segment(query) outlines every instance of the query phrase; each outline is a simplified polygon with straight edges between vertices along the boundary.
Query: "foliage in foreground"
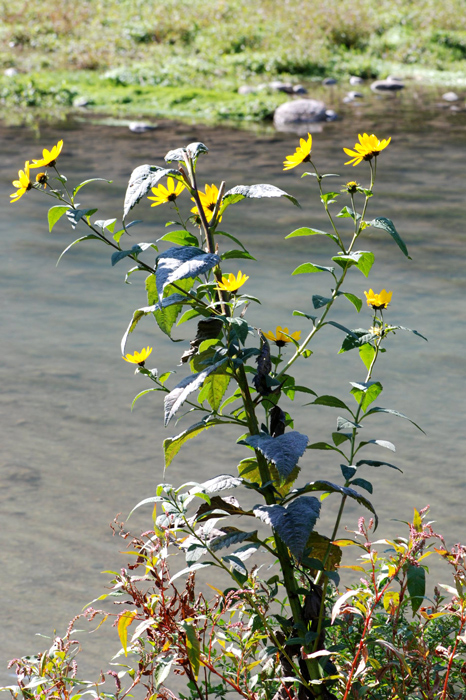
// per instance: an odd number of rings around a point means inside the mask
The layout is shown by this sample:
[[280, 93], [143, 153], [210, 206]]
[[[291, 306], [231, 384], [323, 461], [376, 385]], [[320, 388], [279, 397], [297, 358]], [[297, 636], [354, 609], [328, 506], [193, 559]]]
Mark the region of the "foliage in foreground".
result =
[[[376, 367], [400, 332], [420, 333], [386, 320], [393, 291], [364, 291], [370, 312], [370, 327], [350, 327], [330, 319], [335, 304], [360, 312], [364, 301], [344, 287], [348, 274], [369, 276], [375, 256], [356, 246], [368, 226], [390, 235], [400, 252], [409, 258], [407, 247], [390, 219], [366, 216], [375, 187], [377, 158], [391, 143], [363, 133], [353, 149], [344, 148], [351, 165], [369, 167], [368, 187], [351, 180], [338, 191], [324, 191], [331, 174], [321, 174], [312, 160], [312, 138], [310, 134], [284, 162], [286, 171], [309, 163], [308, 175], [318, 188], [331, 231], [302, 226], [288, 235], [293, 238], [326, 237], [333, 249], [330, 266], [305, 261], [292, 273], [329, 281], [330, 290], [311, 296], [313, 309], [292, 312], [308, 330], [290, 332], [287, 326], [266, 331], [245, 319], [259, 299], [245, 292], [249, 277], [240, 271], [223, 274], [235, 260], [252, 260], [242, 241], [224, 230], [229, 206], [247, 200], [280, 198], [299, 206], [296, 198], [271, 184], [239, 185], [225, 192], [225, 183], [206, 185], [204, 192], [197, 187], [197, 163], [209, 150], [200, 142], [169, 152], [164, 160], [177, 166], [139, 165], [132, 173], [126, 194], [122, 227], [114, 219], [94, 219], [97, 208], [79, 208], [75, 196], [95, 180], [88, 180], [71, 189], [56, 163], [62, 157], [62, 140], [18, 172], [12, 204], [34, 190], [59, 201], [48, 212], [49, 231], [65, 216], [73, 229], [84, 224], [88, 231], [65, 249], [86, 240], [97, 240], [112, 248], [111, 265], [131, 262], [125, 278], [143, 275], [147, 304], [135, 310], [122, 340], [122, 359], [136, 367], [136, 374], [150, 385], [135, 397], [164, 395], [165, 426], [188, 415], [190, 424], [163, 444], [166, 467], [186, 444], [205, 431], [233, 425], [245, 454], [234, 474], [222, 473], [202, 482], [192, 481], [179, 487], [164, 483], [136, 506], [153, 508], [152, 529], [134, 538], [121, 527], [120, 534], [129, 541], [132, 563], [114, 576], [110, 590], [97, 600], [115, 599], [119, 612], [89, 607], [83, 615], [91, 621], [113, 619], [123, 648], [96, 684], [77, 680], [75, 618], [64, 637], [55, 639], [50, 650], [33, 658], [15, 659], [18, 683], [8, 689], [15, 698], [76, 698], [84, 694], [121, 700], [140, 685], [148, 698], [208, 699], [233, 693], [252, 700], [384, 698], [465, 698], [464, 650], [466, 617], [465, 550], [459, 544], [449, 551], [425, 519], [426, 511], [416, 512], [404, 538], [373, 540], [378, 518], [367, 495], [374, 491], [367, 470], [397, 467], [379, 454], [396, 450], [392, 443], [378, 437], [377, 421], [386, 414], [416, 423], [395, 409], [376, 404], [384, 389], [375, 377]], [[296, 361], [312, 362], [309, 346], [317, 334], [330, 325], [342, 334], [340, 353], [351, 352], [359, 364], [348, 396], [317, 395], [312, 387], [297, 383], [292, 371]], [[170, 339], [174, 323], [196, 322], [192, 340], [179, 361], [189, 371], [182, 381], [174, 382], [171, 370], [147, 369], [152, 347], [126, 353], [126, 345], [144, 317], [151, 317]], [[131, 210], [148, 194], [153, 207], [170, 204], [177, 220], [167, 222], [170, 231], [155, 243], [141, 242], [125, 249], [122, 244], [139, 221], [126, 222]], [[299, 417], [298, 399], [338, 411], [333, 430], [314, 442], [294, 427]], [[452, 566], [453, 586], [445, 585], [447, 600], [436, 587], [432, 601], [427, 596], [425, 559], [434, 552]], [[348, 498], [373, 514], [369, 524], [361, 517], [353, 538], [337, 538]], [[311, 480], [315, 451], [331, 453], [340, 469], [343, 481]], [[196, 593], [194, 573], [202, 569], [227, 577], [230, 584]], [[335, 523], [328, 534], [316, 530], [322, 507], [331, 509]], [[341, 564], [342, 551], [348, 547], [360, 550], [357, 563]], [[171, 689], [170, 673], [184, 676], [184, 691], [177, 696]], [[359, 583], [342, 586], [339, 576], [348, 569], [357, 572]], [[258, 502], [252, 509], [241, 504], [245, 488]], [[172, 555], [184, 557], [185, 565], [171, 564]], [[235, 247], [222, 251], [221, 245], [232, 242]], [[335, 206], [342, 198], [345, 203], [337, 214]], [[107, 689], [112, 677], [116, 689]]]

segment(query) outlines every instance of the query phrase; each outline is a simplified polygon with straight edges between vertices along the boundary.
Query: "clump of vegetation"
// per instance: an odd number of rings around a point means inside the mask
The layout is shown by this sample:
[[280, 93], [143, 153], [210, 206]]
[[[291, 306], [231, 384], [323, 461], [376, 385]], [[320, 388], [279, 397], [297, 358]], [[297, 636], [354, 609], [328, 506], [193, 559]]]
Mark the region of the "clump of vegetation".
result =
[[[158, 0], [152, 3], [110, 0], [91, 0], [77, 4], [68, 0], [51, 6], [44, 14], [42, 0], [20, 0], [13, 5], [3, 0], [0, 4], [1, 69], [14, 68], [36, 83], [39, 79], [52, 100], [57, 79], [66, 81], [67, 89], [85, 98], [100, 111], [112, 111], [112, 93], [115, 85], [124, 87], [128, 94], [128, 114], [145, 108], [134, 96], [132, 86], [145, 87], [155, 103], [146, 107], [148, 113], [186, 118], [187, 114], [204, 121], [224, 120], [226, 115], [233, 120], [243, 120], [245, 115], [256, 121], [270, 115], [283, 98], [275, 94], [245, 95], [239, 107], [236, 92], [241, 84], [259, 85], [274, 79], [301, 81], [319, 80], [327, 75], [344, 78], [353, 73], [364, 78], [373, 78], [391, 71], [403, 73], [441, 71], [448, 83], [448, 72], [464, 72], [466, 63], [466, 26], [462, 26], [464, 11], [463, 0], [448, 0], [440, 6], [432, 0], [421, 0], [417, 2], [358, 0], [343, 3], [339, 0], [318, 0], [311, 5], [293, 0], [277, 4], [274, 0], [258, 0], [253, 7], [245, 0], [217, 0], [207, 3], [196, 0]], [[180, 116], [160, 91], [163, 86], [169, 90], [196, 88], [201, 96]], [[15, 95], [25, 87], [21, 75], [0, 79], [1, 103], [9, 110], [17, 104]], [[218, 109], [207, 106], [211, 101]]]

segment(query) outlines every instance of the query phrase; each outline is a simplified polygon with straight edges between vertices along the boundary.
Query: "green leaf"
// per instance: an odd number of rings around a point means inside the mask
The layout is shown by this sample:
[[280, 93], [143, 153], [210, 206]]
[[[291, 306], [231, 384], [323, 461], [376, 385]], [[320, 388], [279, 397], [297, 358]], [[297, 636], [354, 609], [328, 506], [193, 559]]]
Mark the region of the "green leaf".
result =
[[408, 250], [404, 242], [399, 235], [392, 221], [385, 217], [378, 217], [368, 223], [368, 226], [370, 226], [381, 229], [389, 233], [398, 246], [405, 256], [411, 259], [408, 253]]
[[158, 166], [152, 166], [148, 164], [143, 164], [132, 171], [125, 195], [124, 206], [124, 211], [123, 222], [129, 212], [149, 191], [154, 186], [164, 177], [169, 176], [177, 180], [182, 179], [182, 175], [178, 170], [162, 168]]
[[351, 439], [349, 435], [342, 433], [337, 432], [333, 432], [332, 434], [332, 438], [334, 442], [335, 445], [338, 446], [346, 441], [350, 440]]
[[338, 493], [344, 496], [352, 498], [365, 507], [375, 515], [375, 527], [377, 527], [378, 521], [378, 517], [370, 501], [353, 489], [348, 487], [341, 486], [324, 480], [317, 480], [319, 481], [310, 482], [301, 488], [293, 489], [286, 500], [300, 496], [303, 494], [316, 491], [321, 491], [329, 493]]
[[169, 466], [181, 447], [189, 440], [195, 437], [205, 430], [213, 426], [218, 424], [218, 421], [213, 420], [208, 422], [202, 421], [191, 426], [177, 436], [166, 438], [163, 442], [163, 447], [165, 462], [165, 469]]
[[403, 472], [400, 468], [390, 463], [383, 461], [367, 459], [362, 459], [357, 462], [356, 466], [358, 467], [362, 465], [367, 465], [376, 468], [383, 466], [387, 466], [398, 471]]
[[289, 234], [285, 237], [286, 239], [295, 237], [308, 236], [319, 235], [323, 235], [328, 237], [332, 239], [338, 243], [338, 237], [334, 234], [325, 232], [317, 229], [306, 227], [302, 227], [295, 230]]
[[218, 231], [217, 229], [214, 233], [215, 236], [219, 235], [227, 237], [231, 240], [238, 244], [245, 252], [249, 252], [247, 250], [240, 240], [231, 234], [223, 231]]
[[368, 481], [362, 478], [357, 477], [359, 478], [354, 479], [350, 482], [350, 486], [358, 486], [366, 490], [370, 493], [372, 494], [373, 492], [373, 488], [372, 484]]
[[108, 183], [112, 183], [113, 181], [105, 179], [106, 178], [94, 178], [84, 181], [75, 187], [73, 191], [73, 198], [81, 188], [88, 184], [92, 182], [99, 181], [103, 181]]
[[200, 316], [200, 312], [195, 309], [188, 309], [188, 310], [184, 312], [184, 313], [178, 321], [176, 326], [179, 326], [193, 318]]
[[339, 453], [345, 458], [345, 454], [340, 450], [336, 447], [325, 442], [317, 442], [310, 445], [309, 445], [307, 449], [326, 450], [330, 450], [335, 451]]
[[296, 198], [277, 187], [267, 184], [259, 184], [250, 186], [240, 185], [233, 188], [226, 192], [222, 200], [222, 203], [219, 211], [220, 215], [224, 212], [227, 207], [231, 204], [237, 203], [245, 198], [269, 198], [284, 197], [291, 201], [295, 206], [300, 207], [300, 206]]
[[330, 193], [326, 193], [321, 196], [321, 201], [328, 206], [328, 205], [333, 203], [336, 201], [336, 197], [340, 196], [340, 193], [334, 192], [328, 192]]
[[[182, 303], [166, 306], [154, 312], [154, 316], [159, 327], [167, 336], [173, 340], [171, 336], [171, 330], [178, 317], [183, 307]], [[165, 286], [163, 294], [165, 300], [173, 294], [179, 293], [180, 289], [186, 291], [190, 291], [194, 283], [194, 279], [189, 278], [177, 282], [175, 287], [172, 285]], [[156, 283], [155, 275], [149, 275], [146, 279], [145, 285], [148, 296], [148, 302], [151, 306], [157, 304], [159, 298]]]
[[372, 345], [368, 343], [362, 345], [359, 349], [359, 354], [362, 361], [367, 369], [369, 370], [373, 360], [376, 352], [376, 348]]
[[361, 217], [361, 215], [355, 212], [351, 207], [347, 206], [345, 206], [337, 215], [337, 217], [342, 218], [351, 218], [354, 220], [359, 220]]
[[141, 243], [134, 245], [131, 249], [118, 251], [112, 254], [111, 258], [111, 262], [112, 266], [116, 265], [120, 261], [126, 257], [133, 256], [137, 257], [140, 253], [152, 247], [154, 250], [158, 250], [157, 246], [154, 244], [142, 242]]
[[410, 598], [413, 615], [418, 611], [422, 603], [426, 593], [426, 573], [423, 567], [410, 564], [407, 571], [407, 585]]
[[401, 326], [391, 326], [385, 330], [388, 330], [386, 331], [393, 330], [401, 330], [410, 332], [427, 341], [428, 341], [428, 339], [418, 331]]
[[350, 393], [354, 396], [355, 400], [364, 412], [365, 412], [368, 407], [380, 394], [384, 390], [380, 382], [374, 382], [367, 384], [358, 384], [354, 386]]
[[223, 359], [200, 372], [186, 377], [175, 386], [169, 394], [165, 396], [164, 403], [164, 423], [166, 427], [170, 421], [192, 392], [201, 387], [207, 377], [213, 372], [220, 368], [225, 362], [227, 358]]
[[305, 274], [310, 273], [314, 273], [322, 271], [326, 271], [332, 273], [333, 275], [334, 269], [333, 267], [327, 267], [315, 264], [309, 262], [302, 264], [295, 269], [292, 273], [292, 275]]
[[222, 402], [223, 397], [229, 385], [231, 376], [223, 372], [217, 372], [210, 375], [206, 380], [198, 396], [198, 401], [201, 405], [205, 401], [207, 401], [214, 412], [217, 412]]
[[117, 629], [120, 640], [125, 656], [127, 656], [127, 629], [132, 623], [137, 616], [137, 610], [133, 611], [125, 610], [121, 615], [119, 619]]
[[322, 297], [321, 295], [313, 295], [312, 298], [312, 302], [315, 309], [316, 309], [320, 308], [329, 304], [332, 300], [331, 298]]
[[67, 204], [66, 206], [62, 205], [52, 206], [48, 211], [48, 216], [49, 232], [51, 232], [55, 225], [63, 215], [70, 208]]
[[327, 177], [340, 177], [340, 175], [331, 173], [327, 174], [320, 175], [314, 172], [306, 172], [300, 177], [302, 178], [306, 176], [311, 176], [315, 177], [319, 180], [323, 179]]
[[368, 251], [356, 251], [349, 254], [343, 254], [332, 257], [332, 260], [338, 264], [342, 269], [346, 269], [354, 265], [363, 273], [365, 277], [368, 277], [369, 273], [374, 262], [374, 256], [372, 252]]
[[200, 643], [195, 628], [189, 623], [184, 621], [180, 624], [186, 634], [186, 645], [188, 657], [195, 678], [197, 681], [200, 665]]
[[74, 241], [63, 250], [58, 259], [56, 265], [58, 266], [59, 263], [61, 259], [70, 248], [81, 241], [93, 239], [100, 240], [99, 237], [93, 234], [90, 234], [79, 238]]
[[359, 313], [362, 307], [362, 300], [354, 294], [345, 292], [338, 292], [338, 295], [341, 295], [348, 299], [355, 307], [358, 313]]
[[345, 409], [351, 413], [350, 409], [349, 409], [345, 403], [338, 398], [330, 395], [323, 395], [315, 399], [310, 405], [314, 404]]
[[162, 241], [170, 242], [179, 245], [195, 246], [197, 247], [199, 246], [199, 242], [198, 238], [189, 232], [184, 230], [175, 230], [167, 233], [163, 236], [157, 240], [157, 242]]
[[364, 416], [365, 418], [373, 414], [380, 413], [384, 413], [391, 414], [409, 421], [410, 423], [414, 425], [417, 429], [425, 434], [425, 431], [417, 424], [404, 414], [403, 414], [396, 410], [380, 407], [374, 407], [368, 411]]
[[67, 208], [65, 213], [73, 229], [75, 229], [81, 219], [84, 218], [89, 222], [89, 217], [98, 210], [94, 208], [88, 209], [79, 209]]
[[201, 142], [192, 142], [185, 148], [180, 148], [169, 151], [163, 159], [167, 162], [177, 161], [184, 163], [186, 158], [196, 161], [199, 155], [208, 153], [209, 149]]
[[304, 317], [305, 318], [312, 321], [314, 324], [315, 322], [317, 317], [309, 315], [303, 312], [298, 310], [294, 310], [292, 314], [294, 316]]
[[242, 250], [231, 250], [224, 253], [220, 255], [222, 260], [233, 259], [246, 259], [257, 260], [249, 252]]

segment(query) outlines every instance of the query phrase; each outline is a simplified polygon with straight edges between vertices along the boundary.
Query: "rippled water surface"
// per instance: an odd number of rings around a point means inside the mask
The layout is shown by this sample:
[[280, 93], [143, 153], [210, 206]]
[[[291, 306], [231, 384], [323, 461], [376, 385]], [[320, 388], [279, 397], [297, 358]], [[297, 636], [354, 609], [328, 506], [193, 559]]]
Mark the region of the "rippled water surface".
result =
[[[176, 432], [175, 425], [164, 430], [158, 393], [142, 398], [131, 413], [131, 399], [147, 385], [120, 359], [119, 342], [134, 309], [145, 304], [142, 277], [124, 285], [125, 261], [112, 269], [108, 251], [91, 240], [71, 250], [56, 269], [56, 260], [73, 235], [63, 221], [49, 234], [45, 220], [49, 201], [32, 192], [13, 205], [8, 204], [11, 182], [22, 163], [63, 137], [65, 144], [59, 165], [74, 183], [93, 175], [113, 179], [113, 184], [97, 183], [82, 191], [82, 206], [99, 205], [99, 218], [119, 217], [129, 172], [142, 163], [159, 163], [169, 149], [201, 139], [211, 150], [198, 164], [201, 184], [226, 180], [228, 186], [269, 182], [294, 194], [304, 206], [300, 211], [285, 200], [244, 202], [229, 208], [224, 227], [242, 238], [259, 263], [240, 261], [250, 278], [247, 291], [264, 299], [263, 307], [248, 309], [249, 322], [266, 328], [287, 325], [294, 330], [307, 330], [302, 319], [290, 317], [293, 308], [312, 313], [311, 295], [329, 293], [329, 282], [324, 275], [289, 276], [296, 265], [309, 260], [326, 265], [334, 252], [329, 239], [317, 237], [284, 241], [285, 235], [302, 224], [325, 228], [313, 178], [300, 179], [298, 171], [283, 173], [280, 162], [297, 146], [293, 134], [264, 134], [163, 124], [154, 132], [136, 136], [124, 128], [73, 122], [63, 129], [44, 128], [39, 139], [28, 129], [1, 128], [1, 222], [2, 348], [1, 381], [2, 450], [0, 458], [1, 506], [1, 626], [0, 683], [12, 682], [5, 663], [14, 656], [38, 651], [45, 643], [33, 635], [63, 633], [69, 619], [100, 593], [109, 576], [100, 573], [123, 566], [122, 544], [107, 527], [117, 513], [127, 514], [137, 501], [153, 493], [163, 474], [161, 439]], [[389, 416], [371, 418], [371, 436], [394, 441], [398, 454], [374, 452], [372, 456], [395, 462], [404, 472], [376, 470], [364, 475], [374, 481], [373, 501], [381, 520], [383, 533], [394, 532], [393, 518], [409, 519], [413, 508], [431, 504], [433, 518], [450, 543], [464, 538], [465, 466], [465, 268], [464, 193], [466, 178], [466, 136], [463, 117], [406, 105], [402, 100], [385, 100], [366, 112], [352, 107], [341, 121], [327, 125], [315, 138], [314, 158], [322, 172], [340, 171], [365, 183], [365, 167], [345, 168], [342, 146], [352, 146], [358, 131], [375, 131], [379, 137], [393, 136], [392, 145], [379, 157], [378, 196], [371, 204], [371, 214], [392, 217], [414, 260], [405, 258], [390, 238], [372, 228], [360, 247], [375, 250], [376, 260], [369, 283], [358, 273], [351, 274], [346, 290], [362, 295], [367, 286], [394, 290], [388, 319], [424, 333], [429, 343], [405, 332], [395, 335], [376, 375], [385, 388], [381, 404], [409, 415], [427, 432], [425, 437], [408, 423]], [[330, 328], [318, 338], [312, 359], [301, 364], [296, 372], [318, 392], [347, 396], [350, 380], [363, 380], [363, 368], [355, 354], [337, 355], [342, 333]], [[235, 445], [236, 431], [210, 433], [180, 452], [167, 477], [178, 483], [224, 471], [234, 473], [237, 462], [245, 456], [244, 447]], [[142, 320], [128, 347], [132, 351], [148, 344], [154, 346], [153, 363], [163, 372], [176, 364], [193, 330], [187, 324], [174, 332], [184, 343], [170, 344], [149, 318]], [[309, 406], [301, 411], [295, 427], [315, 440], [334, 429], [336, 410]], [[143, 220], [132, 241], [154, 241], [163, 234], [167, 211], [152, 209], [144, 201], [135, 212]], [[317, 451], [302, 459], [303, 477], [340, 480], [338, 464]], [[85, 665], [92, 671], [105, 665], [110, 653], [102, 654], [105, 636], [86, 639]], [[344, 299], [333, 317], [354, 327], [369, 324], [369, 312], [364, 308], [359, 315]], [[324, 503], [321, 531], [329, 527], [336, 500]], [[149, 511], [136, 515], [133, 529], [150, 527]], [[360, 511], [349, 506], [343, 522], [353, 528]], [[187, 371], [178, 367], [178, 380]]]

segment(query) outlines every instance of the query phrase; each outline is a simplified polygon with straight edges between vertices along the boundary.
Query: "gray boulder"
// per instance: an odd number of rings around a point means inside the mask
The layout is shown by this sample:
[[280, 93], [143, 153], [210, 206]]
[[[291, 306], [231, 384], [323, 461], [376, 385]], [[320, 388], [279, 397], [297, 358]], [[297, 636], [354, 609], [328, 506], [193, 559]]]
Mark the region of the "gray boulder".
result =
[[442, 99], [448, 102], [454, 102], [459, 100], [459, 96], [454, 92], [452, 91], [446, 93], [442, 95]]
[[374, 81], [370, 86], [371, 90], [375, 92], [383, 93], [392, 92], [396, 92], [401, 90], [405, 87], [403, 82], [398, 78], [389, 75], [386, 79], [378, 80]]
[[310, 98], [305, 99], [301, 99], [285, 102], [276, 109], [274, 115], [274, 126], [279, 130], [291, 125], [303, 124], [307, 123], [328, 121], [329, 118], [327, 114], [325, 105], [322, 101]]
[[337, 80], [331, 77], [330, 77], [323, 79], [322, 84], [322, 85], [327, 86], [331, 86], [337, 84]]

